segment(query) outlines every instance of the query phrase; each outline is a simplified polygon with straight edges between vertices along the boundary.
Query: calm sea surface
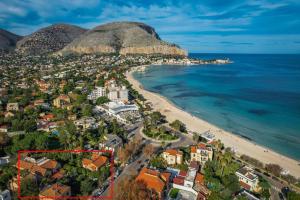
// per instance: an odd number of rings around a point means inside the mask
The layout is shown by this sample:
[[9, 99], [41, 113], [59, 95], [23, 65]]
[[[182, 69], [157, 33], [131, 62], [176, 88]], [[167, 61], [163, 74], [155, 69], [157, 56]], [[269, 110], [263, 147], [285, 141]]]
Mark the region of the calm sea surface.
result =
[[300, 55], [262, 55], [240, 54], [191, 54], [190, 57], [207, 59], [216, 58], [228, 58], [234, 62], [233, 64], [221, 65], [171, 66], [173, 65], [152, 66], [144, 73], [134, 72], [134, 77], [143, 84], [145, 89], [161, 94], [167, 98], [179, 107], [194, 115], [233, 133], [249, 139], [259, 144], [263, 145], [288, 156], [300, 160]]

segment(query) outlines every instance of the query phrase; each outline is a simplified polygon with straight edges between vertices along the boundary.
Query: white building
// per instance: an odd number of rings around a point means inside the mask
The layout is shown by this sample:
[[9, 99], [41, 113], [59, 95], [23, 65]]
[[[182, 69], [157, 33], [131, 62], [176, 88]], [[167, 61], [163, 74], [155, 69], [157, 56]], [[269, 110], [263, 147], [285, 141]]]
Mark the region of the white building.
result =
[[106, 89], [103, 87], [95, 87], [95, 89], [88, 95], [87, 99], [95, 101], [96, 100], [100, 97], [106, 96]]
[[96, 123], [96, 119], [92, 117], [82, 117], [81, 119], [74, 121], [74, 123], [78, 130], [79, 129], [85, 130], [90, 129], [94, 129], [98, 128], [99, 123]]
[[0, 190], [0, 200], [11, 200], [10, 190], [9, 192], [9, 190], [5, 190], [1, 192]]
[[241, 186], [245, 189], [251, 191], [257, 191], [258, 189], [259, 178], [258, 177], [255, 173], [254, 175], [254, 170], [251, 168], [247, 166], [245, 166], [241, 168], [235, 173], [237, 175]]
[[191, 147], [191, 161], [197, 161], [201, 163], [201, 165], [204, 165], [206, 161], [211, 160], [212, 160], [213, 154], [213, 150], [211, 146], [204, 143], [199, 143], [198, 145], [192, 146]]
[[174, 149], [169, 149], [165, 150], [162, 154], [162, 156], [167, 163], [169, 165], [182, 164], [183, 160], [183, 153], [181, 151]]

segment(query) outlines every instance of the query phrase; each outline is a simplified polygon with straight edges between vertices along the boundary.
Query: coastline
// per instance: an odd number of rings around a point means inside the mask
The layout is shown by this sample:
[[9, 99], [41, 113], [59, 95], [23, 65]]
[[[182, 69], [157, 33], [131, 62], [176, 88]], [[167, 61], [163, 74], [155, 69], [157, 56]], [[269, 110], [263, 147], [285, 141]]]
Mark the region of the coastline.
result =
[[231, 147], [236, 153], [239, 156], [244, 154], [252, 157], [260, 161], [265, 164], [272, 163], [280, 165], [283, 169], [288, 171], [292, 175], [298, 178], [300, 177], [300, 168], [299, 161], [293, 159], [286, 156], [280, 154], [268, 148], [259, 145], [242, 137], [229, 132], [222, 129], [183, 110], [178, 107], [171, 102], [166, 98], [159, 94], [148, 91], [144, 89], [140, 82], [139, 82], [133, 77], [132, 73], [141, 67], [134, 67], [130, 72], [126, 73], [127, 80], [132, 84], [133, 88], [145, 97], [147, 101], [151, 102], [154, 109], [161, 112], [170, 122], [178, 119], [185, 123], [188, 129], [195, 132], [202, 133], [210, 130], [210, 132], [214, 134], [216, 139], [220, 139], [224, 143], [225, 147]]

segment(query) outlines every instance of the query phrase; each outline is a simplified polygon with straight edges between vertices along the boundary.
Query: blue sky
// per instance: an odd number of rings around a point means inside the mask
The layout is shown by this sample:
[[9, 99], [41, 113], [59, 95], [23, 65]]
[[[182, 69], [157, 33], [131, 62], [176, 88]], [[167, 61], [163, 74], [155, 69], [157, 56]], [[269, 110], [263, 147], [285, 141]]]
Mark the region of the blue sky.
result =
[[24, 35], [29, 34], [40, 28], [55, 23], [70, 23], [86, 28], [91, 28], [104, 23], [115, 21], [138, 21], [146, 23], [154, 27], [162, 39], [178, 44], [190, 52], [198, 52], [203, 53], [207, 52], [224, 53], [300, 53], [300, 0], [294, 0], [285, 1], [273, 0], [159, 0], [90, 0], [0, 0], [0, 27], [20, 35]]

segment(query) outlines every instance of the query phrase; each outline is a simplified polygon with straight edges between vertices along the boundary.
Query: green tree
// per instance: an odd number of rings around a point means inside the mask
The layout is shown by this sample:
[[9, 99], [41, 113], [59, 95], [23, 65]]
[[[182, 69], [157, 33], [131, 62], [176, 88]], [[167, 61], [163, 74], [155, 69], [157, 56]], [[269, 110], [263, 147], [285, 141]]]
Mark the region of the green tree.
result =
[[92, 194], [90, 193], [94, 190], [95, 186], [94, 182], [91, 180], [87, 178], [88, 179], [84, 179], [80, 184], [80, 190], [81, 194], [86, 196]]
[[39, 194], [39, 189], [37, 188], [39, 188], [36, 181], [33, 179], [28, 178], [24, 178], [23, 180], [22, 178], [21, 185], [21, 196], [38, 196]]
[[96, 100], [96, 104], [98, 105], [102, 105], [109, 102], [110, 100], [107, 98], [109, 97], [103, 96], [101, 97], [100, 97]]
[[92, 116], [92, 105], [88, 104], [84, 104], [86, 105], [83, 105], [82, 110], [82, 115], [84, 116], [88, 116], [88, 117]]
[[186, 128], [185, 124], [178, 120], [176, 120], [171, 123], [170, 124], [171, 127], [178, 131], [182, 132], [186, 132]]

